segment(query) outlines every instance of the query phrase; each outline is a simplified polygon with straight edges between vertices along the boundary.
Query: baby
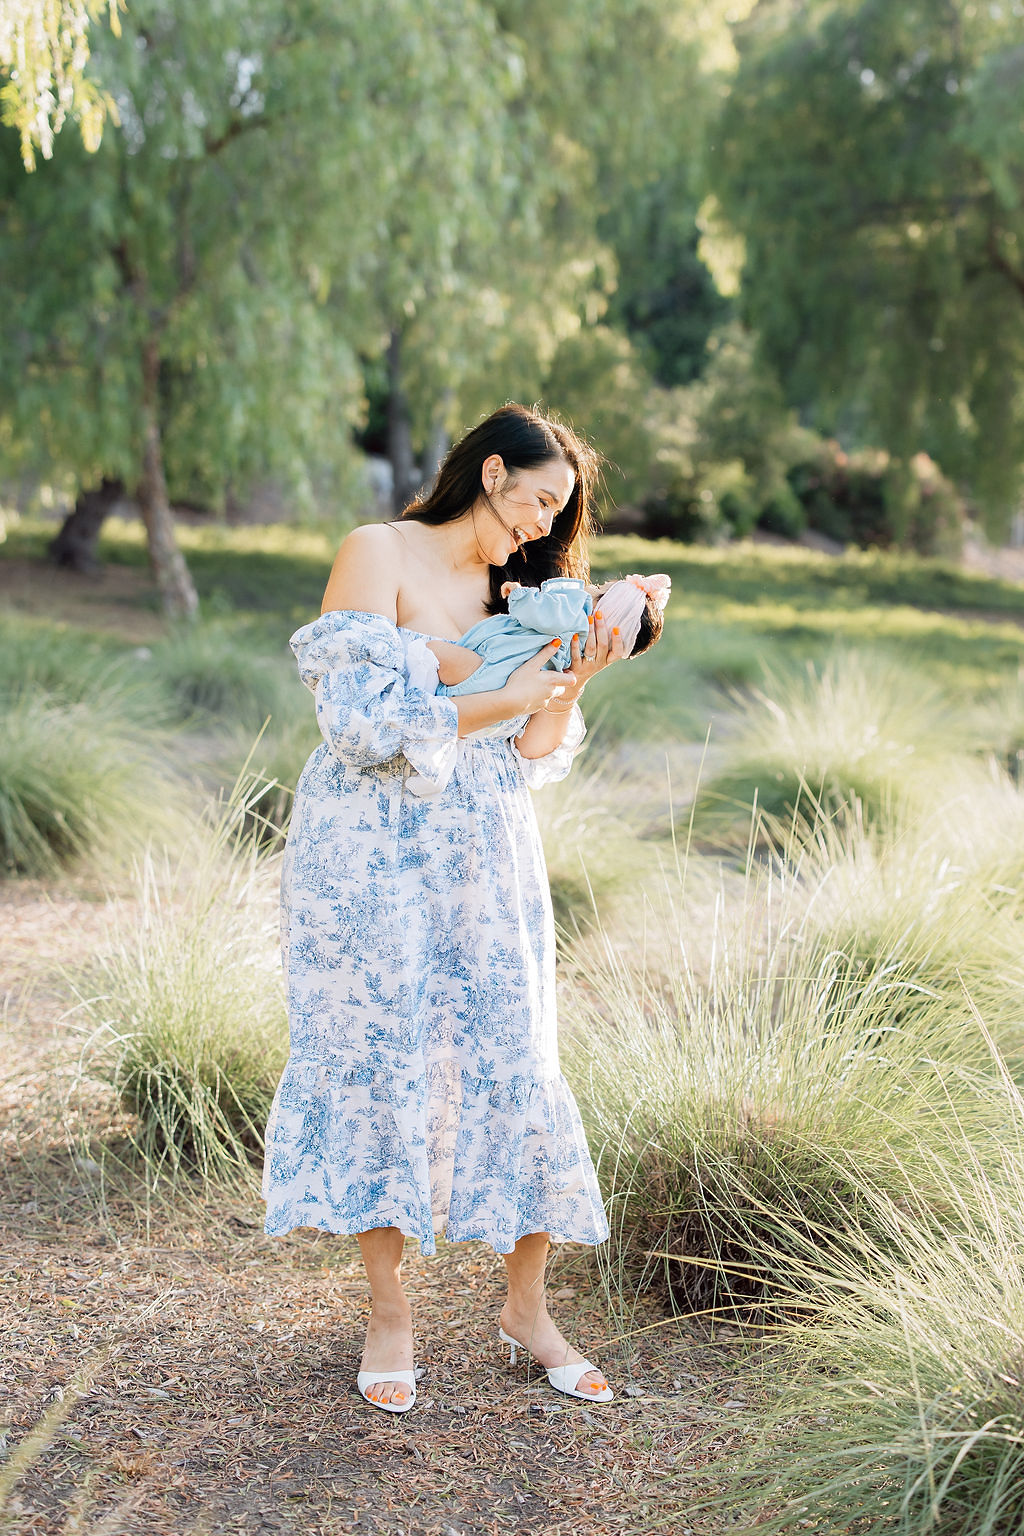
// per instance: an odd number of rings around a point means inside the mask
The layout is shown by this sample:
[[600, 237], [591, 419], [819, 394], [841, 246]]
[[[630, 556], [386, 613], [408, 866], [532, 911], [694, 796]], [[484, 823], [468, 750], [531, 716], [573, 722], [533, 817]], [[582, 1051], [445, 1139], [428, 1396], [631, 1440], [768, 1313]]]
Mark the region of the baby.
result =
[[672, 582], [666, 574], [647, 576], [633, 575], [595, 587], [574, 578], [548, 578], [538, 589], [507, 581], [500, 590], [508, 602], [508, 613], [493, 615], [477, 623], [456, 643], [433, 639], [425, 642], [438, 661], [439, 695], [457, 696], [502, 688], [513, 671], [558, 636], [563, 643], [544, 666], [565, 672], [571, 664], [571, 636], [578, 633], [581, 653], [587, 638], [589, 616], [597, 604], [610, 632], [616, 626], [621, 635], [624, 657], [635, 656], [650, 648], [660, 637]]

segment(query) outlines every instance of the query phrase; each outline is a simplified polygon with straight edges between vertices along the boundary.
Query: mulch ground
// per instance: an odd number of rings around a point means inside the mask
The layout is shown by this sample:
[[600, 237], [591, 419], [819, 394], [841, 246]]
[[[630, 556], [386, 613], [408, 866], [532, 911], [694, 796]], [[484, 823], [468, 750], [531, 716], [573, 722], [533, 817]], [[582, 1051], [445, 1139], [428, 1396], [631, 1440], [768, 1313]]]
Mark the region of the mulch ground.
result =
[[0, 970], [5, 982], [1, 1214], [4, 1263], [0, 1297], [0, 1361], [7, 1460], [0, 1464], [0, 1530], [25, 1536], [156, 1536], [224, 1532], [393, 1533], [397, 1536], [490, 1536], [517, 1527], [540, 1536], [597, 1536], [663, 1529], [700, 1536], [722, 1528], [686, 1515], [747, 1414], [737, 1341], [666, 1319], [657, 1297], [641, 1298], [621, 1325], [606, 1304], [594, 1252], [571, 1244], [557, 1249], [548, 1272], [552, 1308], [564, 1329], [608, 1374], [618, 1394], [605, 1408], [554, 1394], [537, 1366], [510, 1366], [495, 1337], [504, 1265], [485, 1244], [440, 1245], [435, 1259], [406, 1244], [406, 1283], [413, 1307], [420, 1378], [415, 1409], [388, 1417], [364, 1402], [354, 1388], [369, 1302], [354, 1240], [303, 1232], [272, 1240], [262, 1235], [260, 1202], [243, 1194], [205, 1206], [198, 1196], [147, 1208], [141, 1184], [125, 1175], [109, 1186], [66, 1146], [67, 1101], [58, 1091], [66, 994], [54, 968], [90, 950], [104, 933], [105, 911], [87, 890], [22, 883], [0, 898]]

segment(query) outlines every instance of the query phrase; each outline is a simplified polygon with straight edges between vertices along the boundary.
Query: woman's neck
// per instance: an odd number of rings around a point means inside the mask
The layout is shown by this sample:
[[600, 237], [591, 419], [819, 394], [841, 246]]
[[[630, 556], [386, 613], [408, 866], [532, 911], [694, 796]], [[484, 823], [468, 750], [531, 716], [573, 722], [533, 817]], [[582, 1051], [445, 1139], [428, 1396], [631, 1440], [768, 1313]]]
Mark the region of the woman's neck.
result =
[[488, 570], [490, 563], [478, 537], [477, 528], [480, 514], [473, 508], [460, 518], [443, 524], [420, 524], [428, 533], [431, 548], [437, 551], [438, 557], [455, 576], [463, 576]]

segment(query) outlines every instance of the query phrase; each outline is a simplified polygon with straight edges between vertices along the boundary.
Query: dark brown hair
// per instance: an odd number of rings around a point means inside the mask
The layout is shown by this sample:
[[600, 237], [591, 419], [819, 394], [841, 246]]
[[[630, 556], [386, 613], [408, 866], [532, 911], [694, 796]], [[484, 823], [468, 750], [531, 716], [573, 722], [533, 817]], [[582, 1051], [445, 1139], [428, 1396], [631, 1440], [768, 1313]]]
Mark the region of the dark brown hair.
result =
[[597, 530], [591, 510], [600, 460], [598, 454], [568, 426], [539, 411], [511, 403], [496, 410], [452, 446], [441, 465], [433, 488], [426, 497], [414, 499], [402, 512], [401, 520], [419, 520], [436, 526], [454, 520], [466, 513], [478, 499], [490, 500], [482, 485], [482, 465], [490, 455], [499, 454], [513, 483], [517, 471], [534, 469], [554, 459], [563, 459], [575, 473], [574, 487], [563, 510], [555, 516], [549, 535], [521, 545], [504, 566], [490, 566], [490, 595], [485, 607], [489, 615], [508, 611], [499, 589], [506, 580], [536, 587], [550, 577], [571, 577], [586, 581], [590, 573], [586, 542]]
[[635, 657], [650, 649], [661, 638], [664, 620], [662, 611], [653, 598], [648, 596], [641, 617], [639, 631], [630, 656]]

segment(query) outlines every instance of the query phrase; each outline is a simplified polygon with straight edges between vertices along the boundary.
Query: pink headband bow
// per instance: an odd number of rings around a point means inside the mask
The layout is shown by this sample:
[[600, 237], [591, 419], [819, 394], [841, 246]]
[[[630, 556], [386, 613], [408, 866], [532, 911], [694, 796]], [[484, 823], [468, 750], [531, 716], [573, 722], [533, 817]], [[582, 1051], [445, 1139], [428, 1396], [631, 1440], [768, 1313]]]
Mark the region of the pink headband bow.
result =
[[667, 574], [658, 573], [648, 576], [633, 574], [627, 575], [624, 579], [637, 585], [646, 595], [654, 600], [659, 610], [664, 611], [667, 605], [671, 590], [671, 579]]
[[669, 576], [662, 574], [647, 576], [634, 574], [611, 583], [598, 602], [609, 629], [615, 626], [619, 627], [624, 657], [630, 656], [638, 636], [643, 612], [649, 597], [663, 611], [670, 595], [671, 582]]

